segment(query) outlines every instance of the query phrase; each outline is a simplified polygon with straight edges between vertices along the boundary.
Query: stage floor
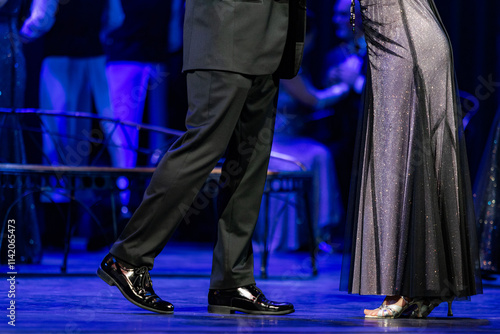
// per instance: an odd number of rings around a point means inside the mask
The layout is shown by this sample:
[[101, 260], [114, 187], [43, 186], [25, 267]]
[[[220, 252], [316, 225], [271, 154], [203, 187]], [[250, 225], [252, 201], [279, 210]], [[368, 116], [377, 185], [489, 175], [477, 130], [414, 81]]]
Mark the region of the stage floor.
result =
[[0, 311], [0, 333], [128, 333], [161, 333], [166, 332], [185, 333], [346, 333], [413, 332], [438, 333], [487, 333], [500, 332], [500, 280], [485, 281], [484, 294], [473, 297], [471, 302], [454, 302], [453, 309], [455, 316], [448, 318], [446, 305], [438, 306], [428, 319], [367, 320], [363, 316], [363, 308], [376, 308], [383, 298], [371, 296], [352, 296], [338, 290], [341, 258], [338, 254], [320, 253], [318, 260], [319, 275], [312, 278], [307, 253], [273, 253], [270, 259], [268, 279], [258, 279], [259, 253], [256, 249], [256, 271], [257, 283], [269, 299], [293, 302], [296, 309], [295, 313], [283, 316], [216, 315], [207, 312], [207, 296], [211, 263], [211, 245], [189, 244], [170, 244], [157, 259], [155, 268], [151, 273], [156, 291], [161, 297], [175, 304], [175, 315], [160, 315], [142, 310], [125, 300], [116, 287], [110, 287], [95, 275], [95, 271], [105, 252], [89, 253], [77, 247], [71, 251], [68, 264], [68, 274], [63, 276], [57, 273], [63, 257], [61, 253], [45, 253], [42, 265], [18, 265], [15, 289], [15, 328], [8, 324], [9, 301], [14, 299], [8, 297], [9, 285], [5, 278], [7, 267], [3, 266], [3, 288]]

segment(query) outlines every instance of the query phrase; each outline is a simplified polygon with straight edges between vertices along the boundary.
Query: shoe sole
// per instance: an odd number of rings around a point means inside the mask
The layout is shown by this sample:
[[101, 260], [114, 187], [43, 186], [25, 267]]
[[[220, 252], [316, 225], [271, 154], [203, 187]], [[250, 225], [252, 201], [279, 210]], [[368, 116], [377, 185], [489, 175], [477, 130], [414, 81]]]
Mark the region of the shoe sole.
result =
[[370, 319], [397, 319], [398, 317], [391, 316], [385, 317], [381, 316], [383, 317], [377, 316], [365, 315], [365, 318]]
[[233, 314], [236, 312], [240, 312], [248, 314], [257, 315], [284, 315], [292, 313], [295, 311], [294, 309], [275, 312], [271, 311], [264, 311], [248, 310], [240, 308], [234, 307], [224, 306], [212, 305], [208, 305], [208, 312], [210, 313], [223, 314]]
[[172, 314], [175, 312], [173, 311], [162, 311], [145, 306], [138, 303], [132, 299], [128, 297], [128, 296], [122, 289], [119, 284], [116, 283], [114, 279], [110, 276], [103, 270], [99, 267], [97, 271], [97, 276], [100, 278], [109, 285], [112, 286], [116, 286], [122, 294], [128, 301], [137, 306], [143, 309], [162, 314]]

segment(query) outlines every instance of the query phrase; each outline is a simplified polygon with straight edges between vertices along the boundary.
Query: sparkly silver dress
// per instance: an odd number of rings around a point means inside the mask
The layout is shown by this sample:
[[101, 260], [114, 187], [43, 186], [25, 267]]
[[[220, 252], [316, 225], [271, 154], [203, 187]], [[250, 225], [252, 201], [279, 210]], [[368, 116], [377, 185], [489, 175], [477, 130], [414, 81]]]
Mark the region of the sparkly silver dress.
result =
[[341, 288], [351, 293], [379, 295], [401, 295], [411, 297], [467, 297], [481, 292], [474, 213], [459, 104], [457, 98], [450, 42], [432, 0], [360, 0], [363, 23], [368, 49], [368, 64], [364, 119], [359, 131], [354, 174], [352, 179], [350, 207], [347, 228], [352, 234], [347, 240], [342, 273]]

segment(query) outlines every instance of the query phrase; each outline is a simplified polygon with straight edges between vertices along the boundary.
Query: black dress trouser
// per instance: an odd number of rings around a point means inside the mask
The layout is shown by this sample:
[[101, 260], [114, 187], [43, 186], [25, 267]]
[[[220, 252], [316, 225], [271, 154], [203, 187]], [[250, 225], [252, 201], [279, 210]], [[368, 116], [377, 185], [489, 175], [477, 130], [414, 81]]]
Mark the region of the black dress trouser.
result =
[[155, 257], [160, 253], [178, 225], [217, 162], [226, 152], [226, 159], [222, 169], [218, 202], [219, 213], [218, 230], [218, 239], [214, 250], [210, 288], [215, 289], [233, 288], [254, 283], [253, 270], [253, 255], [251, 239], [257, 220], [269, 162], [273, 134], [279, 81], [271, 75], [252, 76], [220, 71], [195, 71], [187, 73], [188, 102], [189, 107], [186, 119], [186, 133], [175, 142], [160, 162], [144, 195], [143, 200], [110, 252], [113, 256], [135, 267], [146, 266], [152, 270]]

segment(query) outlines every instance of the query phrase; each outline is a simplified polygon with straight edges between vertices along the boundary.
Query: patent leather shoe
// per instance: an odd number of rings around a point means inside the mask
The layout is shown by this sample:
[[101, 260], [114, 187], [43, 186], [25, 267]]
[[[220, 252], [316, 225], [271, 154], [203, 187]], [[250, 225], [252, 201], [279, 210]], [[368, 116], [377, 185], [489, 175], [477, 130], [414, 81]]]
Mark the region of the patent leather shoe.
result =
[[148, 268], [146, 267], [128, 268], [121, 264], [109, 253], [104, 259], [97, 271], [97, 275], [103, 280], [111, 286], [116, 286], [127, 300], [139, 307], [151, 311], [164, 314], [171, 314], [174, 310], [174, 306], [170, 303], [161, 299], [154, 291]]
[[244, 313], [262, 315], [282, 315], [294, 312], [294, 308], [293, 304], [284, 302], [277, 302], [268, 300], [259, 288], [254, 285], [250, 285], [231, 289], [213, 289], [209, 290], [208, 299], [208, 310], [210, 313], [227, 314], [232, 314], [238, 311]]

